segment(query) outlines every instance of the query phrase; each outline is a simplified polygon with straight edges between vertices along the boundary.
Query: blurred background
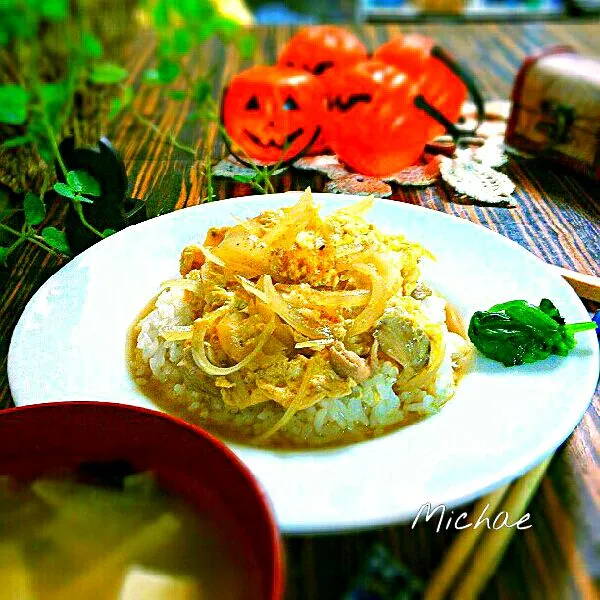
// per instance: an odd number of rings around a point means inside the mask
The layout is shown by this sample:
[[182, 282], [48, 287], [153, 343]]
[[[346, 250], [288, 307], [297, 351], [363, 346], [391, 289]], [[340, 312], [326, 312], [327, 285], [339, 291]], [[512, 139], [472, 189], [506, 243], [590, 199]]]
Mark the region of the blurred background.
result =
[[600, 0], [348, 0], [294, 0], [283, 2], [268, 0], [247, 0], [246, 5], [253, 12], [256, 24], [270, 24], [336, 22], [395, 21], [418, 20], [454, 21], [496, 19], [514, 20], [570, 17], [582, 15], [600, 14]]

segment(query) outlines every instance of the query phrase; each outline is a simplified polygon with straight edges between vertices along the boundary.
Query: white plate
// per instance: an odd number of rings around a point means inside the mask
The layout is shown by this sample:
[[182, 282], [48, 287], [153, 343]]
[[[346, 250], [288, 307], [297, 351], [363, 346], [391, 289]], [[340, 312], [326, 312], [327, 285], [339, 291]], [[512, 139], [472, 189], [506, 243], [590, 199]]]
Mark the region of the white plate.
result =
[[[461, 381], [457, 394], [436, 416], [382, 438], [338, 449], [314, 451], [283, 452], [231, 446], [267, 489], [283, 531], [299, 533], [342, 530], [410, 520], [424, 503], [457, 505], [480, 495], [523, 473], [556, 448], [577, 425], [592, 398], [598, 374], [598, 343], [594, 331], [578, 335], [578, 347], [566, 358], [553, 357], [537, 364], [509, 369], [479, 356], [473, 371]], [[230, 200], [177, 211], [129, 228], [109, 238], [74, 259], [43, 285], [27, 306], [15, 330], [9, 352], [8, 372], [11, 389], [16, 405], [76, 399], [106, 400], [153, 408], [153, 404], [137, 391], [127, 372], [125, 362], [125, 335], [129, 326], [163, 281], [177, 275], [179, 253], [186, 243], [203, 239], [208, 227], [235, 223], [234, 217], [248, 218], [262, 211], [295, 203], [297, 192]], [[439, 258], [430, 275], [441, 292], [460, 309], [467, 320], [476, 309], [486, 309], [498, 302], [521, 298], [537, 303], [545, 296], [553, 300], [568, 322], [589, 320], [589, 315], [571, 288], [538, 259], [513, 242], [482, 227], [429, 209], [379, 199], [367, 218], [385, 231], [402, 232], [423, 244]], [[325, 213], [355, 200], [352, 196], [314, 194]]]

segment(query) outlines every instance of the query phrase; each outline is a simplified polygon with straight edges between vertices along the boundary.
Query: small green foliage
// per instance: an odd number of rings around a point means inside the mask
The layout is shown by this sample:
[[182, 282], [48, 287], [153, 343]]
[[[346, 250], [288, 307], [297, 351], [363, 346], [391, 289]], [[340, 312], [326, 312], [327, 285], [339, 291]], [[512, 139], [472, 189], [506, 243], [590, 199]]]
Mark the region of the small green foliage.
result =
[[168, 90], [168, 96], [172, 99], [178, 101], [184, 101], [187, 96], [187, 94], [185, 90]]
[[42, 199], [38, 196], [30, 192], [27, 192], [24, 201], [24, 210], [26, 223], [33, 226], [38, 225], [44, 220], [46, 213], [46, 208]]
[[[42, 102], [44, 113], [52, 127], [57, 130], [60, 126], [60, 120], [65, 106], [73, 93], [68, 82], [64, 80], [42, 84], [39, 88], [40, 101]], [[44, 130], [45, 136], [48, 133]]]
[[64, 20], [68, 16], [70, 3], [66, 0], [43, 0], [39, 2], [29, 2], [33, 5], [39, 5], [41, 17], [56, 22]]
[[75, 193], [70, 186], [66, 184], [61, 182], [54, 183], [53, 189], [60, 195], [67, 198], [71, 199], [75, 199], [76, 195], [76, 191]]
[[108, 115], [108, 119], [111, 120], [115, 118], [120, 112], [126, 108], [132, 103], [133, 99], [133, 89], [129, 86], [123, 86], [122, 91], [120, 96], [116, 96], [112, 98], [110, 102], [110, 106]]
[[68, 256], [71, 254], [67, 239], [65, 233], [52, 226], [43, 228], [41, 235], [45, 242], [52, 248]]
[[12, 84], [0, 85], [0, 122], [12, 125], [21, 125], [26, 121], [28, 113], [29, 92], [19, 85]]
[[180, 68], [179, 64], [168, 59], [164, 59], [160, 61], [157, 70], [158, 77], [160, 83], [165, 84], [169, 84], [173, 83], [178, 76], [180, 72]]
[[242, 183], [250, 183], [256, 179], [258, 175], [256, 172], [249, 175], [235, 175], [232, 177], [234, 181]]
[[148, 69], [144, 71], [143, 78], [144, 83], [151, 84], [155, 84], [160, 83], [160, 76], [157, 69]]
[[109, 85], [112, 84], [118, 84], [124, 81], [129, 75], [128, 71], [124, 68], [115, 64], [107, 62], [103, 62], [93, 66], [90, 73], [90, 81], [95, 84]]
[[180, 28], [176, 29], [173, 35], [173, 49], [175, 53], [180, 55], [184, 55], [188, 53], [191, 47], [192, 43], [192, 37], [191, 33], [188, 29]]
[[203, 105], [212, 95], [212, 84], [207, 80], [203, 79], [203, 80], [198, 81], [194, 89], [194, 98], [199, 105]]
[[0, 145], [0, 150], [8, 149], [22, 146], [32, 142], [33, 140], [31, 135], [27, 134], [27, 135], [10, 138], [4, 141]]
[[9, 253], [9, 248], [4, 246], [0, 246], [0, 264], [5, 265], [6, 265], [6, 261], [8, 257]]
[[92, 199], [86, 197], [87, 195], [97, 197], [101, 195], [101, 189], [97, 180], [88, 173], [84, 171], [79, 170], [77, 171], [69, 171], [67, 174], [67, 183], [59, 182], [55, 183], [53, 188], [58, 194], [71, 200], [76, 203], [84, 202], [85, 203], [93, 203]]
[[103, 53], [103, 46], [99, 39], [95, 36], [89, 32], [84, 32], [82, 36], [82, 47], [84, 52], [86, 56], [93, 59], [97, 59], [102, 57]]
[[67, 172], [67, 182], [71, 189], [76, 193], [97, 197], [101, 195], [101, 190], [100, 185], [95, 178], [85, 171], [79, 170], [74, 171]]
[[105, 238], [117, 232], [114, 229], [108, 228], [102, 232], [102, 236]]

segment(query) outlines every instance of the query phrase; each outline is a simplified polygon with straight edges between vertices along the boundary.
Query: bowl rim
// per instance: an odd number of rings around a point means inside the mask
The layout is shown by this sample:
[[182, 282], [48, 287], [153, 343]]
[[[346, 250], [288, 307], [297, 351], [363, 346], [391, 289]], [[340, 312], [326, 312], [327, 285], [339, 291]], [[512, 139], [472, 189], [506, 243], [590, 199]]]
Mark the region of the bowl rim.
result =
[[184, 428], [194, 435], [202, 438], [222, 453], [232, 465], [242, 476], [256, 498], [266, 518], [270, 550], [273, 556], [272, 597], [264, 600], [282, 600], [285, 586], [285, 557], [282, 539], [270, 498], [250, 470], [225, 443], [205, 429], [187, 422], [180, 418], [160, 411], [116, 402], [81, 400], [69, 400], [27, 405], [16, 407], [11, 407], [0, 410], [0, 421], [4, 420], [5, 416], [16, 414], [48, 411], [54, 409], [64, 410], [95, 407], [103, 410], [141, 414], [170, 422], [175, 426]]

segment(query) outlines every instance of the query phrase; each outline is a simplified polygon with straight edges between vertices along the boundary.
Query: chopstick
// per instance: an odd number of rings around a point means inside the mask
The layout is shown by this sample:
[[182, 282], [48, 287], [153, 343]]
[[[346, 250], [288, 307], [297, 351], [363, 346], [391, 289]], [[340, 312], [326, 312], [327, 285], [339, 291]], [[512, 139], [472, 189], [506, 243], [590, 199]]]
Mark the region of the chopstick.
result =
[[[467, 600], [477, 598], [500, 562], [516, 528], [505, 527], [495, 530], [468, 528], [458, 535], [446, 554], [440, 566], [429, 581], [423, 600], [441, 600], [450, 594], [457, 575], [461, 572], [466, 573], [453, 590], [450, 597], [462, 600]], [[483, 511], [489, 504], [487, 515], [494, 515], [504, 511], [508, 513], [511, 523], [516, 523], [524, 515], [528, 505], [536, 491], [552, 459], [552, 455], [515, 482], [504, 486], [482, 498], [473, 509], [469, 522], [473, 522]]]
[[564, 278], [571, 286], [580, 297], [596, 302], [600, 302], [600, 277], [594, 276], [573, 271], [556, 266], [552, 266], [552, 269]]

